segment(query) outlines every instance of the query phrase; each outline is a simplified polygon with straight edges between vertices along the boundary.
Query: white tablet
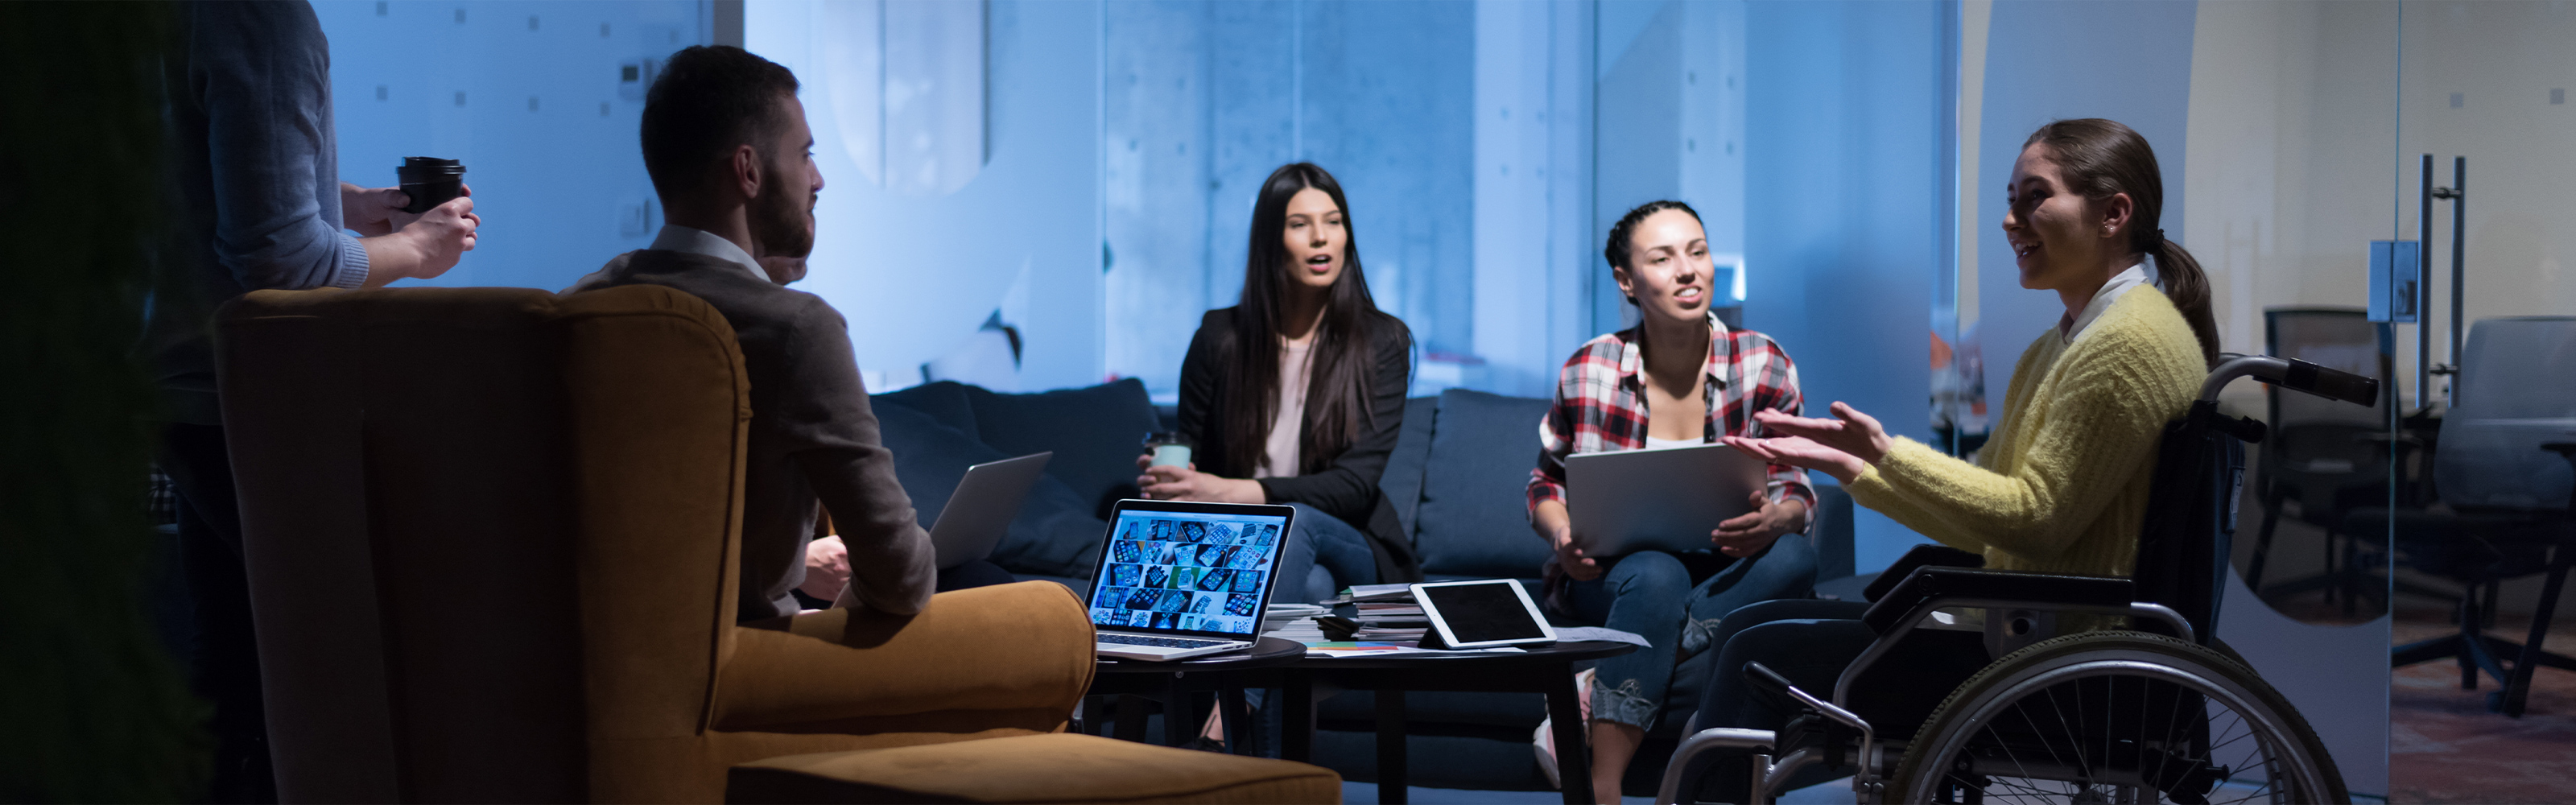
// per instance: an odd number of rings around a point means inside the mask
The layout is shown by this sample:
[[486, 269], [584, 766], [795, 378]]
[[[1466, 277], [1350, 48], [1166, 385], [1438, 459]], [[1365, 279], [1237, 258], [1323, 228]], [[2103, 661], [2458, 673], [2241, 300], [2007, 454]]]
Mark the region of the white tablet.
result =
[[1540, 613], [1525, 589], [1515, 580], [1505, 579], [1414, 584], [1410, 586], [1431, 625], [1422, 642], [1424, 648], [1475, 648], [1556, 642], [1556, 633]]

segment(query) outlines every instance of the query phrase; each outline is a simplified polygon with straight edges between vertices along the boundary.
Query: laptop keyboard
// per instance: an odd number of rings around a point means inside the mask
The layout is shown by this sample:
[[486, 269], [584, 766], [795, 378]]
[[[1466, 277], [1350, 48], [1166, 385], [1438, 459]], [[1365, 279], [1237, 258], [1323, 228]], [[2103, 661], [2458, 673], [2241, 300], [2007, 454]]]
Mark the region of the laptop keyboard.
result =
[[1153, 637], [1118, 634], [1099, 634], [1096, 640], [1101, 643], [1181, 648], [1199, 648], [1226, 644], [1241, 641], [1206, 639]]

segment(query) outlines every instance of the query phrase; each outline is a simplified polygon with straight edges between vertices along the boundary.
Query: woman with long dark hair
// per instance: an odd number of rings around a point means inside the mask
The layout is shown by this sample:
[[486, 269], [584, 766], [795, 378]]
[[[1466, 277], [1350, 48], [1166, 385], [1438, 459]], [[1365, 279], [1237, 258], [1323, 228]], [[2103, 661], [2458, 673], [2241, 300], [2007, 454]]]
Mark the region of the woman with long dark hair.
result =
[[[1265, 182], [1254, 207], [1241, 302], [1206, 314], [1183, 360], [1178, 407], [1180, 437], [1193, 446], [1193, 462], [1185, 466], [1150, 466], [1150, 455], [1139, 458], [1144, 494], [1156, 499], [1289, 504], [1300, 508], [1275, 579], [1277, 601], [1311, 601], [1330, 596], [1337, 586], [1418, 580], [1417, 561], [1377, 483], [1396, 441], [1409, 381], [1411, 340], [1404, 323], [1378, 310], [1368, 290], [1342, 189], [1329, 172], [1308, 162], [1279, 167]], [[1312, 577], [1317, 566], [1331, 574], [1329, 580]]]
[[[2207, 279], [2196, 260], [2160, 229], [2164, 187], [2156, 157], [2145, 139], [2125, 125], [2101, 118], [2050, 122], [2030, 136], [2012, 169], [2003, 228], [2016, 256], [2022, 287], [2055, 293], [2066, 310], [2057, 326], [2038, 335], [2017, 363], [2001, 419], [1974, 464], [1885, 431], [1875, 419], [1837, 401], [1829, 418], [1757, 414], [1775, 436], [1726, 440], [1754, 455], [1827, 473], [1841, 482], [1855, 500], [1942, 544], [1982, 554], [1987, 568], [2064, 574], [2130, 576], [2163, 426], [2186, 411], [2219, 351]], [[1721, 652], [1700, 712], [1700, 727], [1778, 727], [1785, 715], [1749, 690], [1740, 670], [1758, 660], [1809, 690], [1827, 690], [1876, 634], [1859, 620], [1865, 603], [1773, 600], [1735, 611], [1718, 630]], [[1926, 630], [1916, 634], [1858, 686], [1879, 701], [1929, 706], [1991, 659], [1978, 632]], [[1744, 763], [1728, 760], [1710, 768], [1718, 779], [1702, 791], [1745, 792]]]

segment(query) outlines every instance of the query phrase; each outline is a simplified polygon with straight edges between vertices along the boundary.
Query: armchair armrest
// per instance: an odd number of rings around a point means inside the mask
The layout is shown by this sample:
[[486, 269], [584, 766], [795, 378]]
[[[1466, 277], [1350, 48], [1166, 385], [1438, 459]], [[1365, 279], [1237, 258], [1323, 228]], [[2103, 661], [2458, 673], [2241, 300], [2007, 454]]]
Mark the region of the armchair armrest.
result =
[[836, 609], [747, 623], [735, 629], [733, 650], [720, 663], [710, 722], [716, 729], [809, 732], [973, 731], [1007, 726], [1050, 732], [1064, 723], [1090, 683], [1095, 670], [1094, 633], [1084, 608], [1064, 586], [1048, 582], [1026, 582], [936, 594], [921, 614], [905, 617], [855, 609]]
[[2123, 577], [2065, 575], [1935, 566], [1922, 566], [1906, 576], [1902, 582], [1875, 601], [1861, 619], [1875, 632], [1885, 634], [1922, 616], [1918, 611], [1947, 600], [1958, 600], [1957, 606], [1991, 606], [1977, 602], [2010, 602], [2042, 609], [2057, 607], [2126, 610], [2136, 598], [2134, 581]]

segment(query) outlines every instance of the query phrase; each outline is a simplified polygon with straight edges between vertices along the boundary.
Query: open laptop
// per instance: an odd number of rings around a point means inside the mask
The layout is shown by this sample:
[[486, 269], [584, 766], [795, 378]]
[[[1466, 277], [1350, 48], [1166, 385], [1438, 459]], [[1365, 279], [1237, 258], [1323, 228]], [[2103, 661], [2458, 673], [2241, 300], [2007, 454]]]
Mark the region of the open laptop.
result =
[[1051, 458], [1051, 451], [969, 466], [928, 532], [934, 546], [937, 568], [944, 570], [988, 556], [1008, 530], [1024, 498]]
[[1249, 648], [1255, 641], [1272, 592], [1272, 578], [1294, 516], [1294, 508], [1278, 505], [1224, 504], [1129, 499], [1116, 502], [1088, 599], [1100, 656], [1147, 660], [1174, 660]]
[[1713, 443], [1680, 447], [1573, 454], [1565, 459], [1567, 501], [1573, 532], [1581, 536], [1588, 556], [1615, 556], [1648, 549], [1673, 551], [1704, 550], [1713, 547], [1711, 532], [1723, 521], [1752, 511], [1748, 496], [1768, 486], [1768, 464], [1725, 444]]

